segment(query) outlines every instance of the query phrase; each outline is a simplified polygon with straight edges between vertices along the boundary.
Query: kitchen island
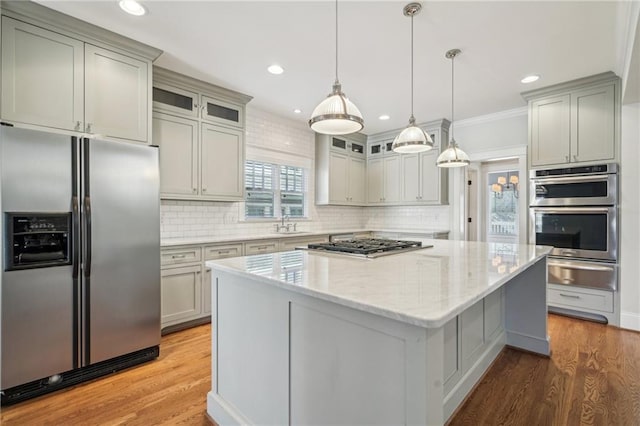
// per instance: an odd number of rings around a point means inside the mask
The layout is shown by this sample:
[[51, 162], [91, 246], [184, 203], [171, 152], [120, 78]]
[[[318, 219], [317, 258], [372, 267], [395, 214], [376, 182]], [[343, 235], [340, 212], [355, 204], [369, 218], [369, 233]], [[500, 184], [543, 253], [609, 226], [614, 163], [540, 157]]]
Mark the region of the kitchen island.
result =
[[305, 251], [296, 251], [243, 257], [207, 262], [212, 269], [212, 389], [207, 396], [207, 413], [219, 424], [443, 424], [460, 404], [505, 345], [549, 356], [546, 298], [546, 257], [551, 247], [438, 240], [430, 240], [434, 247], [372, 259]]

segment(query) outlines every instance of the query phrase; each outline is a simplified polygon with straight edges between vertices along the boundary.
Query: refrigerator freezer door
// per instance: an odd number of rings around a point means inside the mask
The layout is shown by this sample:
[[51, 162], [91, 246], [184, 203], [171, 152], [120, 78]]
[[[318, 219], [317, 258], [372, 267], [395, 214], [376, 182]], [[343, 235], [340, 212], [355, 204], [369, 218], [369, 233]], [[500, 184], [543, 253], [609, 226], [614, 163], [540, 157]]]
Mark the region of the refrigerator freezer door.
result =
[[[75, 296], [71, 265], [22, 270], [6, 271], [7, 253], [7, 241], [3, 240], [3, 264], [1, 285], [2, 317], [1, 321], [2, 373], [1, 388], [5, 389], [73, 369], [75, 352], [74, 344], [74, 304]], [[70, 137], [7, 127], [0, 129], [2, 204], [2, 212], [71, 212], [72, 184], [72, 142]]]
[[85, 257], [85, 272], [90, 270], [90, 278], [85, 280], [85, 291], [88, 296], [85, 334], [89, 350], [84, 359], [91, 364], [159, 344], [160, 340], [160, 245], [159, 222], [159, 172], [157, 148], [148, 146], [98, 140], [84, 140], [83, 145], [84, 157], [90, 159], [85, 164], [85, 198], [82, 203], [85, 210], [84, 220], [89, 244]]

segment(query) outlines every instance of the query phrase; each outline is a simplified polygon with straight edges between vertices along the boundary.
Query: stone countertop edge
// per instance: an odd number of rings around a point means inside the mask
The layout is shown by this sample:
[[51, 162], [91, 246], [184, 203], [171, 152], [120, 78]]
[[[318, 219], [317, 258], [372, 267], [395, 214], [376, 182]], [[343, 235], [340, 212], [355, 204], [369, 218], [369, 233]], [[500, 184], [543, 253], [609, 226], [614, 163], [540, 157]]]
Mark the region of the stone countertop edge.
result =
[[[241, 277], [250, 277], [254, 280], [312, 297], [388, 318], [424, 328], [439, 328], [471, 306], [508, 282], [513, 278], [528, 269], [550, 253], [553, 248], [548, 246], [535, 246], [540, 250], [537, 254], [517, 270], [502, 277], [489, 288], [485, 288], [466, 301], [450, 309], [442, 315], [427, 318], [397, 311], [369, 304], [356, 300], [309, 288], [287, 283], [264, 276], [256, 275], [227, 266], [215, 260], [206, 261], [204, 265]], [[283, 253], [274, 253], [273, 255], [277, 256]]]
[[345, 230], [302, 231], [294, 233], [274, 233], [251, 236], [225, 237], [199, 237], [171, 238], [161, 239], [161, 247], [172, 247], [192, 245], [211, 244], [236, 243], [247, 241], [288, 238], [305, 237], [319, 235], [337, 235], [362, 232], [379, 232], [421, 234], [421, 233], [428, 234], [449, 233], [449, 230], [439, 229], [360, 229], [356, 230], [350, 229]]

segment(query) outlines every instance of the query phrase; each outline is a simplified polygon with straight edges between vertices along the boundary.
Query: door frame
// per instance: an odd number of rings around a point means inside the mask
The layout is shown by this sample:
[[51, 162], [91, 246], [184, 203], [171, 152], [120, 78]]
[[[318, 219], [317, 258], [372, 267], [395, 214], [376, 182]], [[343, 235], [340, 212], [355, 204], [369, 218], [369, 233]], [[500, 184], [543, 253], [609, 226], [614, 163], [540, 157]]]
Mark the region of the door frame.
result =
[[[467, 217], [478, 217], [478, 211], [470, 212], [467, 190], [467, 182], [474, 172], [468, 173], [468, 170], [479, 172], [481, 163], [486, 162], [513, 159], [518, 159], [518, 169], [522, 182], [518, 208], [522, 213], [519, 218], [519, 244], [528, 244], [528, 205], [529, 193], [527, 159], [527, 146], [515, 146], [494, 150], [490, 150], [469, 154], [471, 164], [467, 167], [450, 170], [450, 178], [451, 222], [452, 226], [450, 239], [466, 240], [469, 235]], [[472, 185], [473, 190], [478, 191], [475, 199], [480, 199], [480, 185]], [[480, 222], [477, 220], [471, 225], [480, 226]], [[482, 235], [477, 227], [475, 231], [477, 236]]]

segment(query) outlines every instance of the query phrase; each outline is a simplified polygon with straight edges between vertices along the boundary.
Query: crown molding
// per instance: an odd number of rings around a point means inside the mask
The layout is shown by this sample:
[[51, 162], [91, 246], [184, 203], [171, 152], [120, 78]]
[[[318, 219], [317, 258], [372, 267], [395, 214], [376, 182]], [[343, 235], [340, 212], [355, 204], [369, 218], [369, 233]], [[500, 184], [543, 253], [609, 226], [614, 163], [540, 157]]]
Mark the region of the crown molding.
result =
[[466, 119], [455, 121], [454, 125], [456, 129], [477, 125], [485, 123], [493, 122], [507, 119], [515, 117], [527, 116], [528, 112], [528, 108], [526, 107], [522, 107], [479, 116], [473, 117]]
[[2, 14], [21, 21], [28, 23], [97, 45], [101, 47], [116, 48], [125, 53], [130, 52], [148, 60], [153, 61], [159, 57], [163, 50], [161, 50], [78, 19], [30, 1], [2, 1], [0, 5]]
[[603, 73], [598, 74], [565, 82], [545, 87], [524, 92], [521, 92], [521, 96], [528, 101], [537, 98], [549, 95], [558, 95], [564, 92], [568, 92], [577, 88], [583, 88], [587, 86], [593, 86], [606, 83], [619, 83], [620, 79], [613, 71], [608, 71]]

